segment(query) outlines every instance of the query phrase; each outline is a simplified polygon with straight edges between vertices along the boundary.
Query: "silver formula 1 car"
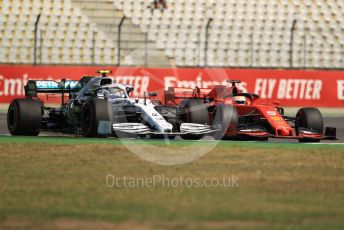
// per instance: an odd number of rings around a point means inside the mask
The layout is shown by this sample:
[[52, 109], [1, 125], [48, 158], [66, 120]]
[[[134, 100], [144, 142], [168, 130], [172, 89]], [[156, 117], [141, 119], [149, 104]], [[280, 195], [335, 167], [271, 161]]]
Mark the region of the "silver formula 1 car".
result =
[[[187, 139], [198, 139], [204, 135], [216, 132], [213, 128], [204, 123], [189, 123], [181, 121], [171, 124], [162, 116], [162, 112], [157, 110], [159, 106], [149, 99], [150, 96], [156, 96], [153, 92], [141, 98], [131, 98], [130, 96], [134, 89], [132, 86], [117, 83], [111, 78], [106, 75], [112, 71], [97, 71], [103, 76], [85, 76], [79, 81], [72, 81], [62, 80], [61, 82], [51, 81], [38, 81], [30, 80], [25, 87], [25, 99], [17, 99], [13, 100], [9, 107], [7, 117], [8, 129], [12, 135], [23, 135], [36, 136], [42, 131], [76, 134], [82, 135], [86, 137], [107, 136], [128, 137], [167, 137], [172, 138], [179, 134]], [[52, 95], [61, 94], [62, 105], [58, 108], [54, 108], [45, 106], [43, 101], [39, 99], [38, 94], [46, 94], [47, 98]], [[65, 102], [66, 95], [69, 99]]]

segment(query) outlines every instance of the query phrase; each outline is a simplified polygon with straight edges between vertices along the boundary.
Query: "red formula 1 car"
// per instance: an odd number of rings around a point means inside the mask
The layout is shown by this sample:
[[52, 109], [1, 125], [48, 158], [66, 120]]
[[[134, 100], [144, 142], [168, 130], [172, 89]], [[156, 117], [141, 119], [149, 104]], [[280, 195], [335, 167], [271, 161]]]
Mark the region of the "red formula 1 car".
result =
[[263, 104], [258, 102], [259, 96], [255, 94], [245, 93], [237, 88], [237, 84], [241, 82], [236, 80], [227, 81], [232, 85], [230, 87], [221, 85], [216, 86], [210, 89], [205, 89], [197, 88], [193, 89], [183, 88], [170, 88], [164, 93], [163, 114], [168, 118], [168, 114], [171, 108], [178, 108], [174, 111], [183, 111], [179, 117], [173, 115], [169, 117], [176, 117], [184, 122], [203, 123], [207, 123], [215, 129], [220, 130], [213, 137], [217, 139], [263, 140], [270, 138], [276, 138], [297, 139], [301, 142], [318, 142], [321, 140], [336, 140], [336, 128], [326, 128], [324, 134], [324, 127], [322, 113], [316, 108], [303, 108], [298, 111], [295, 117], [289, 117], [284, 114], [284, 109], [275, 104]]

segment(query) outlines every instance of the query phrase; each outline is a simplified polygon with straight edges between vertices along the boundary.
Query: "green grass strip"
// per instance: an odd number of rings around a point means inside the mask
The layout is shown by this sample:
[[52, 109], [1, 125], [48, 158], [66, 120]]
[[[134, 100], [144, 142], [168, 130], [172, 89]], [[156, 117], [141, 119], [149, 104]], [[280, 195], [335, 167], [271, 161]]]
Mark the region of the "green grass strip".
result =
[[[104, 138], [94, 138], [72, 137], [22, 137], [4, 136], [0, 136], [0, 143], [29, 143], [52, 144], [70, 145], [77, 144], [107, 144], [111, 145], [132, 144], [140, 145], [141, 144], [146, 144], [168, 146], [186, 146], [196, 142], [195, 141], [179, 140], [175, 140], [167, 142], [164, 140], [156, 140], [142, 139], [138, 140], [126, 139]], [[283, 143], [261, 142], [230, 141], [220, 141], [217, 146], [224, 147], [235, 147], [258, 148], [273, 149], [277, 148], [298, 149], [330, 148], [339, 149], [344, 149], [344, 144], [326, 144], [326, 143], [319, 145], [308, 144], [292, 143]], [[202, 145], [208, 145], [210, 141], [197, 141], [197, 144]]]

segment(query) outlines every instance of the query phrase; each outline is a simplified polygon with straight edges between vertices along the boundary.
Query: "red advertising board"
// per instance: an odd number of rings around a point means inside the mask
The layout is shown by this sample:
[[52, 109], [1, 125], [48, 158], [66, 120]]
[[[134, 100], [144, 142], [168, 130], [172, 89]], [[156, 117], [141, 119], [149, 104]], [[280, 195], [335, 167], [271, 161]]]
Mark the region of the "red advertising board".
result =
[[328, 107], [344, 107], [344, 71], [292, 70], [256, 69], [229, 69], [211, 68], [207, 69], [201, 68], [156, 68], [112, 67], [50, 66], [18, 66], [2, 65], [0, 68], [0, 103], [9, 103], [12, 99], [24, 96], [24, 86], [29, 79], [42, 79], [59, 80], [64, 79], [77, 80], [86, 75], [95, 75], [95, 71], [99, 69], [111, 69], [113, 72], [112, 76], [120, 83], [132, 85], [135, 87], [134, 97], [142, 96], [144, 92], [158, 92], [161, 97], [163, 94], [163, 90], [169, 87], [186, 87], [193, 88], [197, 86], [201, 88], [208, 88], [220, 84], [226, 84], [227, 79], [242, 80], [240, 87], [245, 91], [255, 93], [261, 96], [261, 102], [266, 102], [279, 101], [282, 106], [304, 107], [305, 106]]

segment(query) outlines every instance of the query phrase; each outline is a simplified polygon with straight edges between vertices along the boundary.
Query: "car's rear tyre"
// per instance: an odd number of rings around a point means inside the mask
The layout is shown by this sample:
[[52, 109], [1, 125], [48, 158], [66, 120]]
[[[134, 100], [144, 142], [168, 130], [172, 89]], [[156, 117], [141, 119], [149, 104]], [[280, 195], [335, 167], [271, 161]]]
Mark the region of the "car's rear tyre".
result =
[[83, 136], [88, 137], [94, 137], [98, 136], [98, 128], [101, 120], [102, 121], [110, 121], [110, 118], [108, 106], [108, 102], [107, 100], [99, 99], [91, 99], [87, 101], [86, 101], [82, 108], [81, 117], [81, 127]]
[[[201, 100], [195, 99], [189, 99], [191, 100], [184, 101], [182, 104], [183, 113], [181, 117], [182, 122], [190, 123], [203, 124], [207, 124], [209, 119], [208, 111], [206, 106]], [[182, 138], [186, 140], [197, 140], [201, 139], [204, 135], [186, 134], [185, 135], [181, 135]]]
[[219, 129], [219, 131], [213, 135], [214, 140], [219, 140], [223, 139], [230, 125], [235, 127], [238, 123], [238, 114], [236, 109], [232, 106], [231, 105], [219, 104], [214, 108], [212, 116], [212, 126]]
[[[299, 132], [300, 128], [304, 128], [312, 130], [317, 132], [321, 134], [323, 133], [324, 126], [323, 123], [323, 118], [321, 112], [316, 108], [302, 108], [297, 112], [296, 117], [296, 133], [299, 134]], [[307, 143], [308, 142], [320, 142], [320, 140], [308, 139], [300, 139], [299, 142]]]
[[38, 136], [41, 128], [42, 118], [42, 105], [40, 101], [32, 99], [16, 99], [11, 102], [8, 110], [7, 117], [7, 121], [8, 129], [11, 134], [15, 136], [19, 135], [28, 136]]

